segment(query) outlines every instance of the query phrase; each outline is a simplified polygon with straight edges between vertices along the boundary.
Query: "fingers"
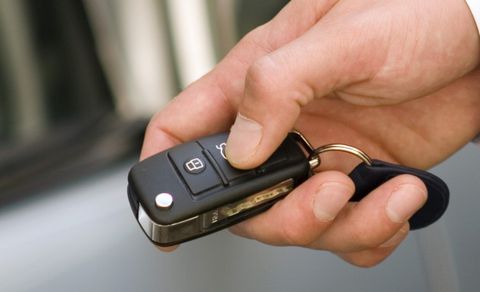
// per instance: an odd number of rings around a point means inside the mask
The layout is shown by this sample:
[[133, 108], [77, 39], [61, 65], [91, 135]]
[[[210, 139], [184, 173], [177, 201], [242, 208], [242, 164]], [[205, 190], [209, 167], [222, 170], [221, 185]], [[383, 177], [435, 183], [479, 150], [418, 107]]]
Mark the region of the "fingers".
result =
[[[247, 70], [255, 60], [295, 39], [307, 30], [336, 3], [336, 0], [308, 1], [304, 0], [292, 1], [269, 23], [256, 29], [243, 38], [216, 67], [215, 69], [191, 85], [177, 96], [168, 106], [152, 118], [147, 129], [141, 155], [141, 159], [145, 158], [181, 142], [192, 140], [198, 137], [226, 130], [234, 121], [238, 104], [244, 93], [245, 78]], [[303, 15], [299, 20], [298, 15]]]
[[215, 72], [211, 72], [190, 86], [180, 94], [162, 110], [155, 115], [151, 120], [146, 131], [141, 155], [141, 159], [143, 159], [182, 142], [189, 141], [201, 136], [204, 136], [225, 130], [233, 119], [236, 110], [229, 99], [225, 95], [226, 88], [217, 78]]
[[407, 175], [400, 175], [388, 181], [373, 191], [366, 197], [358, 203], [353, 204], [338, 216], [330, 228], [315, 242], [310, 247], [346, 253], [376, 248], [384, 243], [393, 237], [416, 211], [422, 207], [427, 198], [427, 193], [426, 188], [422, 181], [415, 176]]
[[[239, 101], [244, 91], [245, 76], [248, 68], [256, 59], [289, 42], [303, 33], [331, 8], [337, 0], [329, 0], [313, 1], [298, 0], [290, 2], [269, 24], [258, 28], [243, 38], [237, 46], [231, 50], [225, 58], [216, 68], [183, 91], [165, 108], [153, 117], [147, 128], [140, 158], [142, 160], [161, 151], [183, 142], [225, 130], [233, 123]], [[165, 251], [174, 251], [178, 246], [159, 249]], [[298, 15], [302, 15], [302, 19], [298, 20]]]
[[363, 267], [367, 268], [372, 267], [378, 264], [388, 257], [400, 244], [407, 237], [409, 229], [409, 224], [407, 223], [390, 239], [384, 243], [380, 246], [376, 248], [364, 250], [356, 252], [344, 253], [335, 253], [344, 260], [356, 266]]
[[298, 187], [283, 200], [275, 204], [272, 208], [265, 212], [235, 226], [231, 229], [234, 233], [266, 243], [274, 245], [296, 245], [307, 246], [313, 241], [317, 239], [332, 223], [337, 214], [343, 208], [354, 193], [354, 186], [352, 181], [343, 173], [333, 171], [329, 171], [315, 175]]
[[[360, 61], [358, 51], [363, 49], [370, 39], [356, 38], [354, 29], [347, 29], [346, 25], [333, 25], [321, 21], [300, 37], [279, 49], [260, 58], [249, 68], [246, 76], [244, 96], [239, 106], [237, 116], [227, 143], [226, 151], [230, 162], [238, 168], [251, 168], [260, 164], [269, 157], [293, 127], [300, 113], [301, 108], [307, 104], [315, 97], [322, 97], [338, 88], [370, 78], [379, 66], [382, 59], [380, 54], [363, 54]], [[345, 45], [345, 40], [353, 39], [352, 43]], [[382, 38], [375, 35], [376, 40]]]
[[165, 252], [169, 252], [167, 253], [175, 251], [179, 246], [180, 245], [175, 245], [173, 246], [164, 247], [160, 246], [156, 246], [160, 251]]
[[407, 175], [397, 176], [379, 187], [373, 191], [359, 203], [347, 203], [354, 191], [352, 182], [346, 175], [339, 172], [327, 171], [316, 175], [297, 188], [283, 200], [274, 205], [271, 209], [249, 220], [232, 227], [231, 231], [235, 234], [273, 245], [294, 245], [317, 249], [332, 251], [351, 263], [360, 266], [370, 266], [378, 263], [388, 256], [407, 236], [409, 229], [408, 219], [426, 202], [426, 189], [422, 181], [413, 176]]
[[[256, 60], [250, 67], [246, 75], [244, 96], [238, 108], [238, 113], [227, 144], [226, 152], [230, 162], [238, 168], [251, 168], [257, 166], [267, 159], [293, 127], [300, 113], [300, 109], [316, 97], [321, 97], [333, 92], [338, 97], [351, 103], [365, 105], [376, 105], [395, 104], [434, 92], [454, 80], [473, 70], [478, 65], [478, 34], [473, 37], [472, 23], [464, 24], [469, 27], [464, 31], [449, 25], [440, 17], [425, 15], [427, 9], [417, 10], [418, 1], [391, 1], [380, 3], [349, 1], [341, 1], [313, 26], [304, 33], [287, 44]], [[465, 7], [456, 1], [447, 16], [453, 21], [465, 13]], [[434, 2], [424, 1], [424, 8], [439, 9]], [[433, 36], [430, 32], [443, 26], [442, 37]], [[449, 56], [455, 51], [464, 58], [463, 63]], [[424, 56], [438, 56], [442, 61], [434, 62]]]

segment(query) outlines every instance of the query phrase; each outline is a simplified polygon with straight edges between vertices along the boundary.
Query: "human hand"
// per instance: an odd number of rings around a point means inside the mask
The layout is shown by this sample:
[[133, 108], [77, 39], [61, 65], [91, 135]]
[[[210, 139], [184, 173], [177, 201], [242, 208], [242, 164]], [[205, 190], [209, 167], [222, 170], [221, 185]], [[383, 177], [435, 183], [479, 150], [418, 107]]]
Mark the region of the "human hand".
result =
[[[425, 189], [422, 182], [412, 176], [400, 176], [382, 185], [359, 203], [347, 203], [354, 190], [352, 182], [344, 173], [327, 169], [342, 169], [346, 172], [356, 163], [345, 156], [327, 154], [322, 156], [322, 171], [315, 175], [266, 212], [239, 224], [232, 228], [233, 233], [274, 245], [295, 245], [331, 251], [353, 264], [360, 266], [371, 266], [379, 263], [391, 253], [407, 235], [409, 229], [407, 219], [424, 203]], [[398, 105], [379, 107], [365, 107], [350, 105], [338, 99], [324, 99], [316, 101], [302, 114], [296, 127], [309, 137], [314, 146], [335, 142], [353, 144], [365, 150], [375, 158], [420, 167], [437, 162], [451, 154], [470, 140], [480, 129], [480, 70], [433, 95]], [[214, 94], [219, 92], [208, 86], [201, 88], [202, 80], [207, 84], [208, 76], [185, 91], [168, 107], [153, 118], [147, 131], [142, 159], [176, 144], [220, 131], [225, 124], [216, 124], [228, 113], [227, 106], [221, 100], [223, 96]], [[195, 102], [197, 96], [207, 102], [208, 92], [213, 92], [211, 103], [200, 104], [196, 107], [188, 106]], [[388, 204], [395, 192], [396, 198], [398, 212]], [[188, 118], [204, 112], [210, 115], [199, 115], [196, 119]], [[204, 128], [196, 128], [200, 123]]]
[[315, 99], [333, 95], [352, 104], [365, 105], [379, 105], [392, 104], [420, 97], [433, 92], [474, 69], [479, 64], [480, 52], [480, 41], [476, 25], [464, 0], [448, 0], [440, 2], [433, 0], [396, 0], [390, 1], [366, 0], [297, 0], [290, 3], [270, 22], [252, 32], [243, 42], [251, 42], [256, 51], [246, 53], [240, 45], [230, 54], [244, 62], [246, 71], [244, 90], [237, 93], [238, 115], [230, 135], [226, 151], [230, 162], [238, 168], [250, 168], [259, 165], [278, 147], [297, 120], [302, 108]]
[[[236, 234], [272, 245], [298, 245], [311, 248], [331, 251], [352, 264], [367, 267], [376, 265], [388, 256], [406, 237], [409, 231], [407, 220], [422, 206], [425, 193], [424, 185], [412, 176], [400, 176], [390, 180], [371, 193], [359, 203], [347, 203], [353, 193], [350, 178], [328, 169], [339, 169], [348, 173], [358, 161], [342, 154], [322, 154], [321, 172], [311, 178], [268, 211], [233, 227], [232, 231]], [[295, 127], [307, 136], [315, 146], [336, 142], [354, 145], [376, 158], [419, 168], [428, 168], [444, 159], [468, 142], [480, 131], [480, 72], [478, 70], [434, 94], [401, 104], [375, 107], [364, 107], [350, 104], [335, 98], [327, 98], [316, 100], [303, 109]]]
[[[343, 173], [326, 171], [316, 175], [270, 210], [233, 228], [236, 233], [268, 243], [279, 245], [292, 244], [333, 251], [351, 263], [363, 266], [369, 266], [377, 263], [387, 256], [407, 234], [408, 227], [405, 220], [424, 202], [424, 185], [412, 176], [397, 177], [383, 185], [358, 204], [346, 204], [353, 190], [352, 182]], [[351, 100], [338, 94], [326, 94], [329, 98], [315, 99], [302, 109], [281, 108], [285, 99], [280, 97], [275, 108], [280, 116], [299, 114], [295, 126], [308, 137], [315, 146], [332, 142], [342, 142], [362, 148], [373, 157], [417, 167], [427, 167], [443, 159], [469, 140], [478, 130], [478, 91], [478, 76], [472, 75], [459, 81], [435, 95], [399, 105], [368, 108], [346, 102]], [[248, 75], [251, 66], [270, 52], [294, 39], [302, 33], [300, 28], [308, 18], [298, 18], [298, 23], [281, 23], [278, 18], [271, 23], [258, 29], [246, 37], [214, 70], [182, 92], [169, 106], [154, 117], [148, 128], [142, 153], [142, 159], [181, 142], [226, 130], [235, 118], [239, 105], [243, 106], [253, 85], [261, 85]], [[323, 169], [335, 169], [348, 172], [354, 163], [342, 157], [322, 157]], [[404, 196], [400, 202], [399, 212], [386, 211], [391, 194], [403, 188]], [[294, 15], [298, 12], [300, 1], [292, 1], [280, 15]], [[329, 204], [335, 210], [328, 215], [326, 221], [314, 206]], [[329, 186], [328, 195], [321, 200], [314, 200], [322, 187]], [[437, 87], [421, 81], [431, 90]], [[331, 74], [337, 74], [336, 68], [329, 68]], [[260, 97], [258, 104], [267, 103]], [[274, 116], [268, 109], [265, 115]], [[343, 67], [342, 73], [349, 71]], [[273, 120], [277, 124], [283, 121]], [[266, 30], [269, 24], [271, 31]]]

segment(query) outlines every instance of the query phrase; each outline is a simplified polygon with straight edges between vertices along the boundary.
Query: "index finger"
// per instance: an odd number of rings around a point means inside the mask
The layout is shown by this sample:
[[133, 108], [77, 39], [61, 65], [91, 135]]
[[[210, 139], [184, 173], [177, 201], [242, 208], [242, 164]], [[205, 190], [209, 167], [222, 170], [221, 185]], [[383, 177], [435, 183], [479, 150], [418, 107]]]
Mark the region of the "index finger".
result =
[[202, 78], [194, 83], [181, 93], [162, 110], [157, 113], [151, 120], [146, 130], [144, 141], [140, 158], [142, 160], [150, 156], [180, 143], [192, 140], [198, 137], [226, 130], [231, 123], [236, 111], [232, 102], [228, 99], [220, 82], [216, 79], [214, 70]]

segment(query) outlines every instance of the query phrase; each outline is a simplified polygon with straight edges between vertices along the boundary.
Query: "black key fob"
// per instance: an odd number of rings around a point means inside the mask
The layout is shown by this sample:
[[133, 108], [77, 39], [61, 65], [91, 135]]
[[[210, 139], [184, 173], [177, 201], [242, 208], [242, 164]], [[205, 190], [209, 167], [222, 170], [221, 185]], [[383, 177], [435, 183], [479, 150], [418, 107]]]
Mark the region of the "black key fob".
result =
[[[151, 157], [135, 165], [129, 173], [128, 197], [134, 214], [143, 230], [153, 243], [162, 246], [175, 245], [222, 229], [251, 217], [267, 209], [290, 192], [310, 176], [313, 168], [319, 164], [319, 155], [299, 133], [291, 133], [269, 159], [256, 169], [246, 170], [235, 169], [228, 162], [225, 155], [225, 149], [228, 133], [222, 133], [179, 145]], [[398, 174], [407, 173], [419, 176], [427, 185], [429, 192], [427, 215], [416, 215], [420, 222], [413, 227], [422, 227], [430, 224], [444, 213], [448, 200], [448, 189], [440, 179], [424, 171], [392, 165], [390, 169], [377, 167], [367, 160], [354, 170], [351, 177], [359, 188], [354, 198], [358, 200], [385, 181]], [[425, 214], [422, 208], [416, 213]]]

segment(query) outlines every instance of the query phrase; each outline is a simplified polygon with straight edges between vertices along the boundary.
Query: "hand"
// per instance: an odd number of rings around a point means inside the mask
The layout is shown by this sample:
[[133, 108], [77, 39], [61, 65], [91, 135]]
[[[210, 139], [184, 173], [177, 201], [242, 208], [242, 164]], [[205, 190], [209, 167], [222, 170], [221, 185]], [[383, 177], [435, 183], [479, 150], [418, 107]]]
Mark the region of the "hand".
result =
[[[308, 98], [309, 106], [291, 108], [288, 98], [279, 96], [273, 112], [269, 109], [263, 114], [273, 118], [272, 124], [287, 128], [292, 116], [297, 128], [301, 131], [317, 146], [331, 142], [342, 142], [360, 147], [376, 158], [419, 167], [427, 167], [450, 155], [474, 136], [480, 126], [478, 108], [479, 76], [471, 74], [435, 95], [395, 106], [363, 107], [346, 102], [363, 103], [369, 98], [355, 100], [342, 95], [336, 87], [332, 87], [333, 94], [315, 95], [318, 99]], [[351, 263], [363, 266], [369, 266], [377, 263], [390, 254], [407, 233], [406, 217], [420, 207], [424, 199], [424, 185], [412, 176], [399, 177], [386, 183], [356, 205], [346, 203], [352, 192], [352, 183], [344, 173], [327, 171], [316, 175], [270, 210], [236, 227], [234, 232], [272, 244], [293, 244], [334, 251]], [[156, 115], [148, 127], [142, 154], [142, 159], [181, 142], [226, 130], [233, 121], [238, 110], [250, 119], [254, 117], [242, 110], [257, 90], [271, 76], [275, 77], [277, 72], [271, 72], [262, 79], [253, 78], [261, 64], [271, 52], [280, 48], [292, 46], [311, 27], [328, 11], [311, 16], [313, 1], [292, 1], [273, 21], [249, 34], [214, 70], [182, 92], [167, 108]], [[423, 87], [412, 81], [392, 82], [393, 92], [401, 92], [399, 83], [409, 84], [408, 88], [415, 92], [429, 92], [467, 72], [474, 66], [461, 61], [463, 70], [453, 70], [455, 63], [445, 66], [451, 75], [443, 78], [444, 82], [422, 81]], [[350, 170], [354, 162], [343, 157], [339, 160], [332, 156], [323, 158], [323, 169]], [[346, 80], [349, 72], [350, 61], [344, 61], [335, 66], [311, 66], [315, 68], [327, 68], [325, 75], [336, 75]], [[387, 204], [394, 190], [402, 190], [406, 194], [395, 213]], [[254, 164], [261, 162], [275, 146], [277, 142], [259, 145], [266, 148], [250, 158]], [[315, 194], [325, 186], [329, 186], [327, 198], [315, 200]], [[315, 211], [315, 206], [327, 204], [330, 197], [332, 202], [330, 211]], [[270, 102], [262, 94], [256, 103], [259, 107]], [[438, 72], [439, 66], [433, 63], [424, 71]], [[469, 50], [475, 52], [478, 48], [473, 40]], [[404, 99], [408, 99], [415, 95], [408, 93]], [[474, 65], [478, 62], [477, 57], [472, 57]], [[276, 114], [283, 117], [283, 121], [275, 118]], [[463, 49], [468, 48], [468, 43], [463, 42]], [[298, 77], [301, 83], [301, 78], [292, 74], [292, 80]], [[457, 62], [467, 54], [463, 52]], [[384, 99], [375, 98], [380, 104]], [[290, 23], [284, 19], [296, 19]]]
[[[236, 234], [272, 245], [298, 245], [311, 248], [331, 251], [353, 264], [365, 267], [376, 265], [388, 256], [406, 238], [409, 229], [407, 221], [423, 204], [425, 197], [425, 189], [422, 182], [412, 176], [399, 176], [389, 181], [371, 193], [359, 203], [347, 203], [353, 193], [352, 183], [347, 176], [328, 169], [339, 169], [348, 173], [358, 161], [343, 154], [322, 155], [322, 171], [311, 178], [268, 211], [233, 227], [232, 231]], [[365, 107], [353, 105], [336, 98], [327, 98], [315, 100], [303, 109], [295, 127], [311, 139], [312, 144], [317, 146], [335, 142], [350, 144], [363, 149], [373, 157], [419, 168], [427, 168], [446, 158], [473, 138], [480, 130], [480, 71], [476, 71], [434, 94], [401, 104], [376, 107]]]
[[464, 0], [447, 0], [440, 3], [435, 0], [395, 0], [389, 1], [367, 0], [298, 0], [293, 1], [270, 22], [250, 34], [244, 41], [253, 47], [252, 52], [245, 52], [246, 43], [235, 49], [227, 60], [236, 59], [244, 64], [243, 71], [247, 70], [243, 92], [235, 92], [239, 113], [228, 140], [226, 152], [230, 162], [238, 168], [251, 168], [263, 162], [278, 146], [296, 122], [303, 107], [315, 99], [333, 95], [352, 104], [365, 105], [379, 105], [392, 104], [420, 97], [433, 92], [474, 69], [479, 64], [480, 54], [479, 34], [472, 16]]

